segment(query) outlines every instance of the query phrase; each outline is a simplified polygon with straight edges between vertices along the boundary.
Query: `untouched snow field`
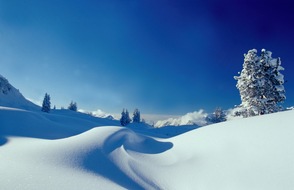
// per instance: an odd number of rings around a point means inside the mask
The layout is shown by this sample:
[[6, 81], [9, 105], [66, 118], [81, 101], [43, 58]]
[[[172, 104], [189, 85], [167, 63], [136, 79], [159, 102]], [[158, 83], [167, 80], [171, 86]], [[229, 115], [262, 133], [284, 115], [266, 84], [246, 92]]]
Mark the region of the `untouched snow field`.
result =
[[273, 114], [225, 122], [200, 128], [169, 138], [158, 138], [155, 130], [144, 128], [135, 131], [124, 127], [119, 127], [117, 121], [95, 118], [84, 114], [61, 110], [50, 113], [33, 112], [16, 109], [0, 107], [0, 190], [54, 190], [139, 189], [151, 189], [236, 190], [294, 190], [294, 111], [289, 111]]

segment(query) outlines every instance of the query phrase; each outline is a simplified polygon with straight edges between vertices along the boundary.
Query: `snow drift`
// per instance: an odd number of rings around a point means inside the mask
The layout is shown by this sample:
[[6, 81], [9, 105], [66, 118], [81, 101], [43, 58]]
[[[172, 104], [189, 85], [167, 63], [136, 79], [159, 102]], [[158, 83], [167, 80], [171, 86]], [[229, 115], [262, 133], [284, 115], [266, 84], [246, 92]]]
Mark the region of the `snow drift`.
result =
[[[78, 114], [72, 117], [71, 112], [56, 113], [50, 116], [39, 113], [5, 108], [0, 108], [0, 129], [14, 128], [10, 131], [27, 130], [26, 134], [19, 134], [19, 132], [9, 133], [2, 130], [0, 134], [0, 183], [1, 189], [25, 190], [54, 189], [70, 190], [81, 189], [196, 189], [204, 190], [227, 189], [249, 190], [256, 189], [276, 190], [277, 189], [290, 190], [294, 189], [294, 145], [293, 136], [294, 111], [290, 111], [244, 119], [235, 120], [207, 126], [170, 138], [156, 138], [147, 128], [138, 132], [122, 127], [115, 126], [97, 127], [89, 130], [92, 119]], [[55, 130], [64, 134], [59, 137], [44, 139], [48, 134]], [[52, 131], [42, 131], [43, 126], [47, 128], [53, 127]], [[104, 124], [102, 119], [99, 124]], [[105, 123], [112, 122], [108, 119]], [[75, 129], [80, 129], [78, 133]]]

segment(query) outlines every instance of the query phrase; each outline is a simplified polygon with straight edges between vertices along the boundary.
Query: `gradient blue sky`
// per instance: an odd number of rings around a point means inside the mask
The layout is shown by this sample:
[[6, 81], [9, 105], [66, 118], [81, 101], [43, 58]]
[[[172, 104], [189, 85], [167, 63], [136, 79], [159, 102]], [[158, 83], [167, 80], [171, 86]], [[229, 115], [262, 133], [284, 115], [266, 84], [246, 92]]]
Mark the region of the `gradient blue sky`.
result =
[[4, 76], [28, 98], [41, 102], [46, 91], [50, 94], [53, 105], [67, 107], [71, 100], [76, 101], [80, 109], [89, 110], [101, 109], [110, 113], [119, 113], [123, 108], [127, 108], [131, 111], [136, 107], [140, 109], [142, 113], [163, 114], [182, 114], [202, 108], [210, 112], [216, 107], [230, 108], [240, 103], [239, 93], [235, 86], [237, 82], [232, 78], [242, 69], [243, 59], [243, 54], [249, 50], [255, 48], [259, 51], [264, 48], [273, 52], [273, 57], [281, 57], [286, 82], [287, 99], [284, 105], [289, 106], [294, 104], [293, 66], [294, 62], [294, 4], [292, 0], [267, 1], [249, 0], [240, 0], [236, 1], [228, 0], [190, 0], [70, 0], [66, 1], [54, 0], [0, 0], [0, 73]]

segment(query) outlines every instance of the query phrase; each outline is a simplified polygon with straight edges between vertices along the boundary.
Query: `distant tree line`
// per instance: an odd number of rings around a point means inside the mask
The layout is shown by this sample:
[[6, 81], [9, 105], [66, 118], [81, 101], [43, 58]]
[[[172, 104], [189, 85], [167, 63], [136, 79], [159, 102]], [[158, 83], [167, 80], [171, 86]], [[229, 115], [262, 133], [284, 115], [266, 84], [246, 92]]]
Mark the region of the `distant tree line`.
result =
[[[51, 111], [51, 102], [50, 95], [47, 93], [45, 93], [44, 99], [43, 99], [41, 111], [48, 113]], [[77, 103], [72, 101], [71, 101], [68, 107], [68, 110], [75, 111], [77, 111], [78, 107], [77, 108]], [[54, 106], [53, 109], [56, 109], [56, 106]]]

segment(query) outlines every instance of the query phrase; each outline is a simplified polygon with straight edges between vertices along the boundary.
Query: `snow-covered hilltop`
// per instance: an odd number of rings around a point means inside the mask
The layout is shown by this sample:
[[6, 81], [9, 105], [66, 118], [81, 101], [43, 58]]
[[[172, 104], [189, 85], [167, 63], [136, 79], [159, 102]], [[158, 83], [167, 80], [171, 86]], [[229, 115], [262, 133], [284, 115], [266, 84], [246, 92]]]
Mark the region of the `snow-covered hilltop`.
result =
[[28, 110], [40, 110], [41, 108], [28, 100], [14, 87], [8, 82], [8, 80], [1, 75], [0, 76], [0, 106], [8, 107], [17, 108]]

